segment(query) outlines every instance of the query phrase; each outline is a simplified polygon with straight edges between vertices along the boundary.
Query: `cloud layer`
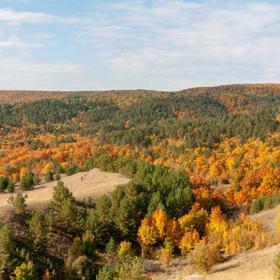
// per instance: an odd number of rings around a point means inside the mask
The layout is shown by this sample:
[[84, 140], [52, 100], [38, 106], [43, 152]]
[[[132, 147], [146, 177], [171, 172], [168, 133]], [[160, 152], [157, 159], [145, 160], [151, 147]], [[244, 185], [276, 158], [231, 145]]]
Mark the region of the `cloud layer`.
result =
[[[18, 11], [11, 6], [0, 9], [0, 80], [2, 87], [12, 87], [12, 76], [14, 81], [14, 88], [97, 89], [120, 88], [144, 88], [174, 90], [194, 86], [213, 85], [231, 83], [264, 82], [279, 82], [278, 75], [280, 68], [280, 4], [273, 1], [189, 1], [178, 0], [92, 1], [86, 0], [83, 7], [65, 14], [59, 14], [60, 9], [46, 12], [43, 8], [37, 11]], [[7, 70], [10, 59], [16, 67], [26, 69], [28, 73], [18, 78], [18, 71], [9, 66]], [[16, 55], [11, 60], [11, 49], [15, 50]], [[61, 0], [62, 5], [67, 5], [66, 0]], [[43, 76], [48, 83], [39, 80]]]

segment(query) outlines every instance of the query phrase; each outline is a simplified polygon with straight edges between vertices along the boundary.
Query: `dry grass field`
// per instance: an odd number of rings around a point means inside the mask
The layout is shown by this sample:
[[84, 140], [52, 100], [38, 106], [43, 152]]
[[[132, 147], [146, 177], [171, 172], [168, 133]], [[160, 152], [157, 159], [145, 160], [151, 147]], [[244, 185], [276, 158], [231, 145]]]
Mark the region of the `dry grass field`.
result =
[[[104, 172], [97, 169], [93, 169], [87, 172], [83, 172], [70, 176], [65, 176], [61, 178], [64, 183], [70, 190], [77, 199], [80, 199], [88, 197], [96, 198], [104, 194], [110, 193], [114, 190], [116, 186], [120, 185], [124, 185], [128, 183], [129, 179], [119, 174], [113, 173]], [[47, 202], [51, 199], [53, 191], [53, 187], [58, 183], [54, 181], [47, 183], [42, 183], [30, 191], [24, 192], [27, 196], [26, 200], [29, 205]], [[0, 207], [4, 207], [8, 205], [7, 202], [11, 194], [0, 194]]]

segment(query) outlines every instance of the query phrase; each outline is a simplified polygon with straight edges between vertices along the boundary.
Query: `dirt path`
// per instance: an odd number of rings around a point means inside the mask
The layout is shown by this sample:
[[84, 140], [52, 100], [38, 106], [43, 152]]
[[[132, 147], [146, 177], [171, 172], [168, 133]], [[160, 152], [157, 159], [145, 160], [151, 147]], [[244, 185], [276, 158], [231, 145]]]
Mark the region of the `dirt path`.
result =
[[[61, 179], [70, 190], [76, 198], [81, 198], [90, 197], [95, 198], [100, 196], [104, 194], [108, 194], [114, 190], [116, 186], [126, 184], [131, 180], [121, 175], [114, 173], [103, 172], [97, 169], [94, 169], [87, 172], [83, 172], [70, 176], [66, 176]], [[53, 191], [53, 187], [58, 183], [54, 181], [49, 183], [42, 183], [34, 188], [35, 189], [24, 193], [28, 196], [26, 200], [28, 204], [41, 203], [46, 202], [51, 199]], [[7, 201], [11, 194], [0, 194], [0, 207], [7, 206]]]

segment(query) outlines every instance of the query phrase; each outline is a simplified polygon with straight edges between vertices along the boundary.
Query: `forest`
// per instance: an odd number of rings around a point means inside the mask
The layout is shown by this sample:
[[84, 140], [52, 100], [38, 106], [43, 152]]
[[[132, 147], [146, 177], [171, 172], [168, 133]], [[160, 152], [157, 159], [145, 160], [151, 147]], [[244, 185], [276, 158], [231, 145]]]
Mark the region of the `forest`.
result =
[[[168, 266], [175, 258], [182, 257], [187, 259], [195, 271], [209, 272], [213, 266], [250, 249], [261, 249], [279, 242], [279, 237], [272, 236], [258, 221], [250, 218], [250, 214], [257, 213], [280, 204], [280, 87], [276, 85], [232, 85], [210, 88], [196, 88], [178, 92], [128, 91], [49, 93], [25, 92], [25, 101], [15, 102], [17, 93], [0, 92], [0, 193], [10, 193], [9, 204], [12, 210], [7, 214], [4, 209], [0, 211], [0, 279], [7, 280], [40, 279], [155, 280], [157, 276], [145, 269], [145, 259], [156, 259], [164, 266]], [[95, 200], [91, 198], [77, 200], [62, 181], [60, 177], [88, 171], [94, 168], [119, 173], [132, 179], [126, 186], [119, 186], [109, 195], [104, 195]], [[51, 201], [46, 205], [34, 208], [27, 205], [25, 194], [42, 182], [57, 181]], [[277, 229], [280, 234], [280, 214]]]

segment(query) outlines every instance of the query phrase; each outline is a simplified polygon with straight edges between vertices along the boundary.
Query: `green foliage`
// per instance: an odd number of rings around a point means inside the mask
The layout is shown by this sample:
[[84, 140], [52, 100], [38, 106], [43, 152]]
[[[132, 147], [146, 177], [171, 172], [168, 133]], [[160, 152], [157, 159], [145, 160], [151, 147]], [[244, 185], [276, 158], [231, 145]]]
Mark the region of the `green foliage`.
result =
[[59, 211], [61, 208], [65, 200], [69, 200], [72, 202], [74, 202], [74, 198], [72, 193], [69, 190], [64, 184], [63, 182], [59, 181], [55, 187], [54, 187], [52, 199], [50, 203], [50, 208], [51, 208], [56, 211]]
[[143, 263], [141, 258], [136, 257], [128, 257], [121, 260], [120, 263], [115, 264], [110, 266], [111, 265], [106, 265], [102, 268], [99, 271], [96, 277], [97, 280], [146, 280], [148, 279], [146, 275]]
[[58, 182], [54, 188], [53, 195], [52, 199], [49, 204], [50, 210], [50, 215], [51, 225], [55, 225], [56, 229], [60, 229], [72, 235], [77, 234], [75, 233], [80, 232], [83, 225], [83, 220], [80, 213], [79, 209], [75, 200], [72, 193], [65, 186], [63, 182]]
[[7, 191], [10, 193], [13, 193], [15, 190], [15, 185], [10, 179], [7, 187]]
[[149, 216], [157, 209], [161, 209], [165, 210], [165, 208], [164, 204], [162, 200], [162, 196], [161, 196], [160, 192], [157, 192], [153, 193], [149, 202], [148, 208], [147, 211], [147, 215]]
[[122, 280], [146, 280], [148, 279], [146, 275], [143, 263], [141, 259], [137, 257], [131, 258], [132, 257], [128, 257], [127, 259], [120, 264], [119, 268], [118, 277], [115, 279]]
[[54, 176], [53, 172], [49, 170], [45, 175], [45, 180], [46, 182], [50, 182], [54, 180]]
[[94, 262], [95, 256], [95, 243], [93, 235], [89, 232], [88, 231], [83, 234], [82, 238], [78, 237], [75, 237], [72, 244], [69, 249], [69, 254], [72, 260], [71, 265], [71, 270], [72, 274], [76, 275], [77, 279], [88, 279], [88, 280], [92, 279], [95, 274], [95, 266]]
[[24, 190], [29, 190], [33, 188], [35, 186], [36, 182], [35, 175], [33, 173], [29, 173], [23, 176], [22, 177], [20, 183], [20, 187]]
[[11, 280], [34, 280], [39, 278], [37, 277], [34, 265], [32, 261], [30, 261], [26, 263], [23, 263], [19, 266], [16, 267], [14, 271], [14, 276], [11, 277]]
[[104, 265], [99, 271], [96, 277], [96, 280], [113, 280], [117, 279], [118, 273], [115, 268], [114, 266]]
[[8, 201], [8, 203], [12, 205], [14, 210], [17, 215], [25, 215], [27, 210], [27, 206], [26, 201], [27, 195], [24, 196], [20, 193], [15, 194], [17, 195], [11, 195]]
[[0, 192], [5, 192], [3, 191], [7, 190], [10, 180], [10, 178], [5, 176], [0, 176]]
[[105, 249], [105, 253], [108, 255], [112, 255], [112, 256], [116, 255], [118, 247], [114, 239], [111, 237], [109, 241], [106, 245]]
[[66, 175], [70, 176], [71, 175], [75, 174], [75, 173], [79, 172], [79, 170], [78, 166], [74, 165], [70, 165], [66, 167], [65, 171]]
[[0, 228], [0, 278], [4, 277], [4, 275], [6, 275], [10, 268], [13, 262], [13, 257], [15, 250], [15, 245], [14, 240], [10, 231], [7, 225], [5, 225]]
[[94, 278], [95, 272], [95, 266], [93, 262], [88, 257], [84, 256], [81, 256], [74, 260], [71, 267], [73, 275], [71, 276], [75, 275], [74, 278], [75, 279], [79, 280], [80, 279], [86, 280], [90, 280]]
[[30, 220], [29, 221], [29, 230], [31, 239], [33, 243], [34, 249], [34, 250], [38, 250], [45, 249], [47, 246], [48, 228], [44, 216], [41, 212], [37, 211], [32, 215], [32, 216]]
[[[279, 89], [266, 89], [262, 92], [258, 92], [259, 88], [245, 88], [241, 86], [231, 86], [229, 95], [224, 88], [208, 88], [197, 94], [196, 89], [175, 93], [135, 92], [134, 102], [131, 102], [131, 96], [129, 92], [123, 92], [121, 96], [100, 94], [93, 97], [69, 97], [62, 100], [43, 100], [16, 105], [4, 104], [0, 106], [0, 116], [4, 127], [11, 125], [20, 127], [26, 122], [36, 124], [38, 128], [29, 128], [34, 132], [43, 129], [47, 132], [69, 133], [74, 131], [86, 135], [98, 135], [99, 140], [104, 143], [111, 143], [119, 145], [129, 144], [133, 146], [144, 147], [151, 145], [151, 136], [154, 135], [159, 140], [170, 138], [185, 139], [185, 147], [195, 147], [205, 145], [211, 147], [223, 137], [232, 137], [236, 136], [243, 141], [252, 137], [263, 139], [271, 132], [279, 130], [280, 125], [275, 118], [276, 113], [279, 112], [279, 94], [274, 94], [273, 90], [279, 91]], [[131, 165], [131, 169], [126, 169], [126, 173], [134, 173]], [[70, 122], [74, 117], [78, 119], [76, 123]], [[56, 124], [63, 124], [60, 129]], [[124, 125], [129, 119], [129, 125]], [[247, 96], [244, 92], [251, 92]], [[119, 107], [119, 103], [125, 104]]]
[[140, 225], [141, 219], [145, 216], [146, 210], [146, 201], [145, 196], [142, 194], [135, 197], [125, 197], [121, 200], [119, 208], [117, 209], [116, 210], [114, 217], [114, 221], [117, 227], [118, 227], [123, 238], [135, 238], [138, 228]]
[[173, 217], [179, 217], [186, 213], [186, 212], [190, 210], [193, 201], [191, 189], [189, 187], [183, 188], [185, 189], [179, 188], [173, 189], [168, 195], [166, 201], [166, 205], [169, 215]]
[[280, 193], [277, 193], [272, 196], [265, 196], [259, 197], [252, 201], [251, 205], [250, 206], [250, 214], [254, 214], [264, 210], [267, 209], [271, 208], [279, 204], [280, 204]]

